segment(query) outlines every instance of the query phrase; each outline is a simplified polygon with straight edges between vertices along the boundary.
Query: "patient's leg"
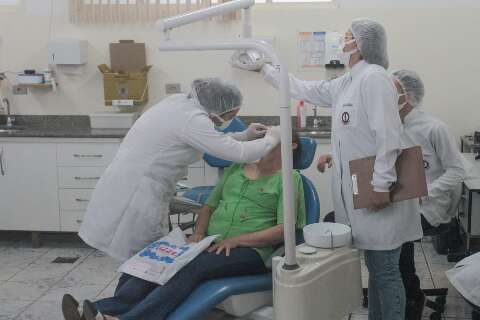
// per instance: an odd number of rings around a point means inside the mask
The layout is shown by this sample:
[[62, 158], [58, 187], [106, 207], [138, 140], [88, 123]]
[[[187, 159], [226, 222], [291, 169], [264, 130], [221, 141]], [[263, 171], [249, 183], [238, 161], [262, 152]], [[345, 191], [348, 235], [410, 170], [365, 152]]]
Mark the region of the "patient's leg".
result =
[[[224, 253], [218, 254], [204, 252], [181, 270], [168, 282], [162, 286], [158, 286], [146, 296], [144, 300], [128, 312], [118, 317], [123, 320], [136, 319], [151, 320], [158, 320], [165, 319], [167, 315], [175, 310], [188, 296], [198, 285], [205, 281], [218, 278], [264, 273], [268, 271], [265, 266], [263, 261], [257, 252], [250, 248], [237, 248], [232, 250], [229, 257], [226, 257]], [[120, 288], [120, 292], [124, 291], [125, 285]]]
[[127, 312], [140, 302], [153, 290], [158, 286], [156, 284], [134, 277], [129, 277], [116, 291], [114, 296], [109, 298], [103, 299], [95, 302], [96, 309], [104, 314], [114, 316], [119, 315]]

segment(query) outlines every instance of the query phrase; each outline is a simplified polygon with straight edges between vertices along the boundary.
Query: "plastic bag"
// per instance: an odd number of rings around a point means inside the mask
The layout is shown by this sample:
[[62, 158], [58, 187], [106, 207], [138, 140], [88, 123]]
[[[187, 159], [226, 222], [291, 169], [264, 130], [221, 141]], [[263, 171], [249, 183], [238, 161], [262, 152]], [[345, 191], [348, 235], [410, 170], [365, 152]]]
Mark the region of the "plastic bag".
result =
[[480, 306], [480, 253], [477, 253], [466, 258], [457, 263], [454, 268], [446, 271], [445, 273], [448, 279], [453, 286], [463, 297], [476, 306]]
[[193, 243], [187, 244], [185, 236], [180, 228], [176, 228], [167, 235], [159, 240], [152, 243], [124, 263], [119, 268], [119, 272], [125, 273], [147, 281], [163, 285], [169, 281], [175, 274], [202, 252], [209, 247], [212, 242], [218, 237], [216, 236], [209, 236], [197, 243]]

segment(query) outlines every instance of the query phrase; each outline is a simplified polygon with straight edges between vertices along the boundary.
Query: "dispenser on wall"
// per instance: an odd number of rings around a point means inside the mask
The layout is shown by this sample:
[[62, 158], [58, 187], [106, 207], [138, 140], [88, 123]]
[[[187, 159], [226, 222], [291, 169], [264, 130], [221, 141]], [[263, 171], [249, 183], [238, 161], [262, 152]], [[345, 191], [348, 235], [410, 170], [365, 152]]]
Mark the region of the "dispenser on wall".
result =
[[59, 40], [52, 40], [48, 42], [49, 65], [82, 65], [87, 63], [88, 42], [86, 40], [64, 39]]

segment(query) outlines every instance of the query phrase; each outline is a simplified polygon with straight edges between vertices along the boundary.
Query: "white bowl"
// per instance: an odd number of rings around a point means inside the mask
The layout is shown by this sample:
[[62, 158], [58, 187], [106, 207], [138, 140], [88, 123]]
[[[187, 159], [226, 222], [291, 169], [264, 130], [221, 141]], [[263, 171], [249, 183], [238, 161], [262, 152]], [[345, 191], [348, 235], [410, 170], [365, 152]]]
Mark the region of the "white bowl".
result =
[[315, 223], [305, 226], [303, 229], [303, 233], [306, 244], [314, 247], [321, 248], [335, 248], [339, 247], [348, 246], [351, 244], [351, 228], [347, 225], [336, 223]]

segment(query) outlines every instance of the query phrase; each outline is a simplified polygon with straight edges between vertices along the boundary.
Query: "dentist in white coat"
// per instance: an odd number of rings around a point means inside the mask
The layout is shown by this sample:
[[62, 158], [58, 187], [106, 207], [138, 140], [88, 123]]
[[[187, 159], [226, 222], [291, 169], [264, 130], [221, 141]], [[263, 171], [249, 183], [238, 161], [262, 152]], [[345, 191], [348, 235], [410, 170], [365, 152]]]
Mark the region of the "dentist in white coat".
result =
[[[401, 150], [401, 123], [398, 113], [397, 103], [398, 95], [391, 79], [387, 71], [388, 63], [386, 32], [380, 24], [368, 19], [355, 19], [346, 33], [343, 50], [351, 70], [342, 77], [329, 81], [303, 81], [291, 76], [290, 83], [292, 96], [310, 103], [331, 108], [332, 120], [332, 154], [321, 158], [318, 165], [322, 171], [328, 163], [334, 167], [332, 190], [336, 221], [350, 225], [352, 229], [354, 246], [364, 250], [366, 262], [369, 272], [369, 320], [404, 320], [405, 304], [405, 294], [399, 269], [399, 259], [402, 243], [422, 238], [422, 232], [418, 210], [418, 200], [390, 203], [390, 189], [396, 181], [395, 162]], [[349, 161], [370, 156], [376, 156], [373, 178], [372, 208], [355, 210], [353, 206], [352, 184], [349, 168]], [[268, 82], [278, 88], [279, 72], [270, 65], [265, 65], [261, 70]]]
[[160, 238], [169, 232], [169, 203], [175, 192], [177, 182], [186, 175], [188, 166], [199, 160], [204, 153], [235, 162], [251, 162], [259, 159], [279, 143], [281, 134], [276, 127], [266, 131], [265, 125], [253, 124], [244, 132], [228, 135], [215, 130], [215, 126], [219, 128], [225, 128], [237, 114], [242, 104], [242, 95], [234, 85], [216, 78], [194, 80], [190, 95], [179, 94], [168, 97], [145, 112], [136, 122], [130, 130], [121, 145], [116, 156], [99, 181], [90, 201], [79, 235], [88, 244], [121, 261], [126, 260], [150, 243]]

